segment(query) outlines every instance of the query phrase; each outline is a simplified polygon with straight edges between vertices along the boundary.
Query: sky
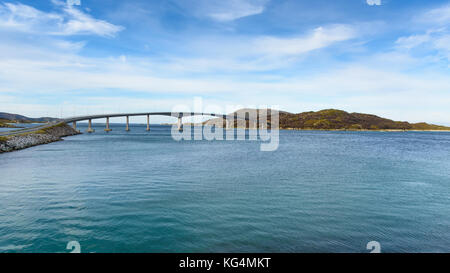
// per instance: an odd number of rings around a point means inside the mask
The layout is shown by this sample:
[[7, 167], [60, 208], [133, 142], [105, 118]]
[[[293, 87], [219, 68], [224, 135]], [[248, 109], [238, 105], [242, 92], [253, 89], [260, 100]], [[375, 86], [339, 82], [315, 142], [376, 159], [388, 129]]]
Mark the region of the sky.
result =
[[213, 105], [226, 109], [228, 105], [254, 107], [277, 105], [280, 109], [296, 113], [332, 108], [353, 112], [369, 113], [397, 120], [450, 125], [450, 1], [432, 0], [317, 0], [313, 1], [293, 0], [129, 0], [125, 1], [101, 0], [36, 0], [0, 1], [0, 112], [18, 113], [34, 117], [43, 116], [65, 117], [77, 115], [124, 112], [170, 111], [176, 105], [184, 104], [192, 106], [195, 98], [201, 98], [204, 106]]

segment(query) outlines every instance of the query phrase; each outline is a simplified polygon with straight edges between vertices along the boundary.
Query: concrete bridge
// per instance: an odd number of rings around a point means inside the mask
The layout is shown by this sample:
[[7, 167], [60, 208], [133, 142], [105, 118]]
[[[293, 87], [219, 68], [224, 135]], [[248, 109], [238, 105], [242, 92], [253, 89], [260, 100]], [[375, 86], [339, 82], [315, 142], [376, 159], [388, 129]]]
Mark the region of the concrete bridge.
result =
[[[111, 131], [109, 124], [109, 119], [116, 117], [126, 117], [126, 131], [129, 131], [129, 121], [130, 117], [137, 116], [147, 116], [147, 131], [151, 130], [150, 129], [150, 116], [167, 116], [176, 117], [178, 120], [177, 124], [178, 130], [182, 130], [182, 117], [199, 116], [205, 116], [218, 117], [224, 119], [226, 122], [226, 128], [230, 128], [230, 123], [234, 123], [234, 120], [253, 120], [246, 115], [242, 117], [236, 114], [232, 115], [228, 115], [212, 113], [185, 112], [184, 112], [148, 112], [144, 113], [131, 113], [111, 114], [107, 114], [93, 115], [72, 117], [61, 120], [68, 124], [73, 122], [73, 127], [76, 131], [76, 123], [79, 121], [88, 121], [88, 127], [87, 132], [94, 132], [94, 129], [92, 127], [92, 119], [106, 119], [106, 126], [105, 131]], [[258, 121], [255, 117], [254, 122]]]
[[208, 116], [221, 118], [226, 121], [226, 129], [231, 128], [230, 124], [234, 124], [234, 120], [238, 120], [253, 121], [255, 126], [257, 125], [257, 117], [251, 118], [247, 115], [243, 117], [235, 113], [231, 115], [218, 114], [214, 113], [185, 112], [146, 112], [144, 113], [124, 113], [91, 115], [71, 117], [48, 123], [34, 127], [4, 132], [0, 133], [0, 136], [7, 136], [26, 133], [32, 132], [51, 127], [60, 124], [65, 123], [67, 124], [72, 123], [75, 130], [76, 130], [78, 121], [88, 121], [88, 127], [87, 132], [91, 133], [95, 131], [92, 127], [92, 120], [97, 119], [106, 119], [106, 126], [105, 131], [109, 132], [111, 130], [109, 126], [109, 119], [117, 117], [126, 117], [126, 126], [125, 130], [129, 131], [129, 118], [135, 116], [147, 116], [147, 131], [150, 131], [150, 116], [170, 116], [178, 119], [177, 125], [179, 130], [182, 130], [182, 117], [199, 116]]

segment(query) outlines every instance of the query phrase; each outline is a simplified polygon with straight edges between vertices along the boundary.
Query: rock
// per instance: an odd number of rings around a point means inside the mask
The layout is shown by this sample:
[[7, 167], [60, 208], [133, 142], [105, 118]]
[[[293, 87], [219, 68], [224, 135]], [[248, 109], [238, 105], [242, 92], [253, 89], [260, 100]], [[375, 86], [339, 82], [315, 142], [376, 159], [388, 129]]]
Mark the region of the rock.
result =
[[75, 135], [80, 133], [71, 127], [64, 123], [58, 125], [31, 133], [0, 138], [0, 153], [5, 152], [9, 152], [26, 148], [38, 145], [45, 144], [53, 142], [62, 140], [62, 137], [70, 136]]

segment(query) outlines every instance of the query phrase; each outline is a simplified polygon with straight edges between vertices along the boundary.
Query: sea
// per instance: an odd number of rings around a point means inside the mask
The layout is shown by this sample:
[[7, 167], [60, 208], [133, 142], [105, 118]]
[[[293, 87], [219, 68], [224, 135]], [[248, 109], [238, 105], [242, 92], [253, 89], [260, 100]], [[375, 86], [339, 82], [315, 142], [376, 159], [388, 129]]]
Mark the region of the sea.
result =
[[[94, 124], [95, 133], [68, 137], [61, 141], [0, 155], [0, 252], [70, 252], [74, 243], [85, 253], [122, 252], [162, 252], [167, 253], [190, 252], [337, 252], [370, 253], [369, 242], [376, 242], [382, 252], [450, 252], [450, 132], [361, 132], [339, 131], [279, 131], [279, 147], [274, 151], [260, 151], [261, 141], [249, 140], [173, 140], [170, 126], [153, 125], [148, 133], [143, 124], [131, 124], [128, 133], [122, 124], [111, 124], [112, 132], [103, 132], [104, 124]], [[78, 129], [84, 131], [87, 124], [78, 124]]]

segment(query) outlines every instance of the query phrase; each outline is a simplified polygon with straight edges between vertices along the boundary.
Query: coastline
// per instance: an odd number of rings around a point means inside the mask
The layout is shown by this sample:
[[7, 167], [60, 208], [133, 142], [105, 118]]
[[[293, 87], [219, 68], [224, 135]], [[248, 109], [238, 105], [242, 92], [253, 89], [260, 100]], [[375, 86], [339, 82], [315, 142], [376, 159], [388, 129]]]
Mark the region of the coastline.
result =
[[280, 128], [280, 130], [302, 131], [340, 131], [361, 132], [450, 132], [450, 130], [428, 130], [408, 129], [404, 130], [400, 129], [375, 129], [377, 130], [360, 129], [356, 130], [352, 129], [310, 129], [290, 128]]
[[58, 124], [51, 127], [42, 129], [35, 132], [19, 133], [14, 135], [6, 136], [0, 136], [0, 153], [9, 152], [20, 150], [31, 147], [43, 144], [46, 144], [62, 140], [62, 137], [70, 136], [80, 134], [80, 133], [68, 125], [64, 123]]
[[[71, 136], [81, 134], [80, 132], [75, 130], [70, 126], [64, 123], [33, 132], [22, 133], [18, 132], [17, 134], [8, 136], [0, 136], [0, 153], [16, 151], [39, 145], [41, 145], [63, 140], [63, 137]], [[415, 129], [411, 130], [391, 129], [377, 130], [361, 130], [341, 129], [311, 129], [289, 128], [281, 128], [278, 130], [295, 131], [315, 131], [344, 132], [450, 132], [450, 130], [419, 130]], [[247, 128], [247, 130], [257, 130], [254, 128]], [[242, 127], [237, 127], [236, 129], [245, 129]], [[184, 124], [185, 126], [189, 126], [188, 124]]]
[[[292, 128], [286, 127], [288, 128], [279, 128], [279, 130], [294, 131], [330, 131], [334, 132], [335, 131], [340, 132], [338, 131], [359, 132], [450, 132], [450, 128], [449, 130], [431, 130], [409, 129], [405, 129], [407, 130], [399, 129], [318, 129], [310, 128], [306, 129], [300, 128]], [[250, 127], [252, 128], [238, 127], [233, 128], [236, 129], [243, 129], [252, 130], [256, 130], [259, 128]], [[188, 126], [191, 124], [183, 124], [183, 126]], [[221, 126], [218, 127], [226, 129], [225, 128]], [[196, 126], [201, 126], [199, 125], [193, 125]], [[205, 125], [208, 126], [213, 126], [211, 125]]]
[[16, 124], [14, 123], [4, 123], [0, 122], [0, 128], [23, 128], [25, 127], [20, 127], [12, 124]]

